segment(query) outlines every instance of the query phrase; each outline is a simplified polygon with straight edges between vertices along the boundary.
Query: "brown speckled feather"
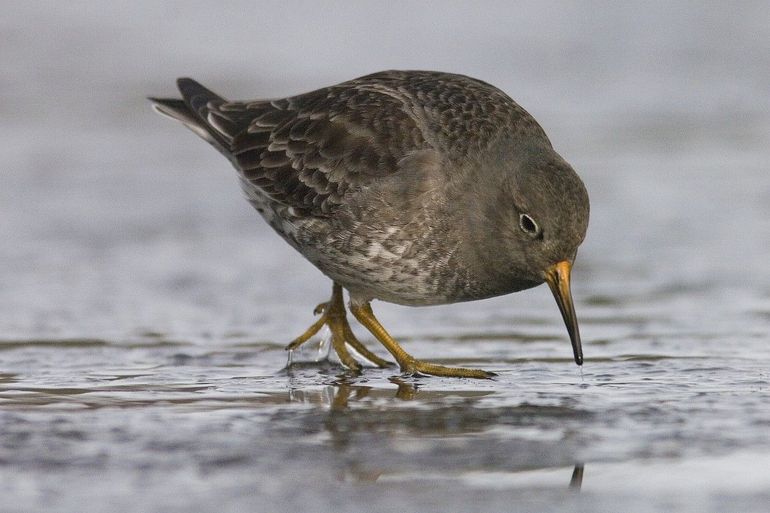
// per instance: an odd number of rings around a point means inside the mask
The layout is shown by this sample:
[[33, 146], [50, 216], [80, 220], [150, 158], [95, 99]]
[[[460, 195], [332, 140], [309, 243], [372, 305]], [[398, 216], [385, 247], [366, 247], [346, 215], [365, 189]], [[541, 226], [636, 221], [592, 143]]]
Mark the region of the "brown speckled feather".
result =
[[402, 159], [420, 150], [435, 149], [451, 158], [462, 158], [467, 152], [484, 150], [502, 130], [521, 131], [547, 138], [534, 119], [502, 92], [493, 86], [465, 76], [434, 72], [385, 71], [311, 92], [283, 99], [246, 102], [228, 102], [190, 79], [180, 79], [179, 86], [186, 103], [213, 138], [211, 142], [227, 155], [240, 172], [246, 193], [265, 194], [273, 201], [292, 208], [295, 216], [326, 217], [341, 204], [348, 191], [397, 171]]

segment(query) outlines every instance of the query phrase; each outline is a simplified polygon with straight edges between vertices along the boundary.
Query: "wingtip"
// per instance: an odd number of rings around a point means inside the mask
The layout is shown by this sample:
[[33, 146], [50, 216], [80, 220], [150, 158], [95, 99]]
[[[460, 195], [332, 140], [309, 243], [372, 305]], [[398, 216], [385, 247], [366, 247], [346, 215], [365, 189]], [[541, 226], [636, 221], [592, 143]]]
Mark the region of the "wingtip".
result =
[[214, 100], [219, 100], [224, 101], [224, 99], [220, 96], [193, 79], [188, 77], [181, 77], [177, 79], [177, 86], [184, 100], [197, 112], [200, 107], [209, 101]]
[[158, 98], [150, 97], [145, 98], [150, 102], [150, 106], [153, 111], [160, 114], [166, 114], [161, 110], [160, 106], [160, 103]]
[[178, 120], [182, 120], [189, 117], [185, 103], [179, 99], [160, 98], [154, 97], [148, 97], [147, 99], [149, 100], [154, 111], [165, 116]]
[[164, 116], [172, 117], [169, 111], [163, 108], [162, 104], [161, 104], [157, 102], [153, 100], [155, 99], [150, 99], [151, 101], [151, 109], [155, 112]]
[[188, 86], [193, 85], [200, 85], [198, 82], [191, 78], [187, 77], [179, 77], [176, 81], [177, 86], [181, 91], [184, 87]]

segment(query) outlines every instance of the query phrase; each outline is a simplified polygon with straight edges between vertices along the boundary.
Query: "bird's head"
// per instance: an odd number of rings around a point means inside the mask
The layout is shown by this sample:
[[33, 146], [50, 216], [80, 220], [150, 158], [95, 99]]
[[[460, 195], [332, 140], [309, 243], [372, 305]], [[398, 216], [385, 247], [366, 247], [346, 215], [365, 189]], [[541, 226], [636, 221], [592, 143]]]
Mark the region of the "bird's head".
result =
[[533, 286], [546, 282], [552, 291], [568, 329], [576, 363], [581, 366], [583, 357], [579, 331], [570, 288], [570, 274], [579, 246], [585, 238], [589, 217], [589, 199], [583, 183], [571, 166], [547, 145], [523, 150], [519, 148], [496, 161], [506, 163], [498, 168], [493, 183], [498, 201], [488, 203], [490, 209], [482, 215], [497, 228], [493, 236], [497, 239], [495, 265], [505, 269], [511, 279], [526, 286]]

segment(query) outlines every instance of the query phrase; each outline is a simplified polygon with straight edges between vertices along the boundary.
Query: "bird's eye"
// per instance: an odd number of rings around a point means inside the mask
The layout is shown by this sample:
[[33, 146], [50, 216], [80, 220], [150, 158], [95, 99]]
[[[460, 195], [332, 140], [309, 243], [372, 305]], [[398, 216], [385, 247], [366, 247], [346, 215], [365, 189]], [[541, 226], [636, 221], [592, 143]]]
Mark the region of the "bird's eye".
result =
[[526, 214], [520, 214], [519, 220], [519, 224], [522, 231], [529, 235], [533, 237], [540, 235], [540, 229], [538, 225], [530, 215]]

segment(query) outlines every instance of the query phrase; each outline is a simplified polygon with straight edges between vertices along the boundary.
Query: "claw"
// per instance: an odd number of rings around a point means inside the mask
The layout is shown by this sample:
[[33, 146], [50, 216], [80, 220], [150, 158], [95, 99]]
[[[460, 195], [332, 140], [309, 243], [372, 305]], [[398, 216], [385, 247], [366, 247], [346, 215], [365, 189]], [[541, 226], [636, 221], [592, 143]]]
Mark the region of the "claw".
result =
[[366, 348], [355, 336], [347, 320], [345, 306], [343, 300], [341, 286], [334, 284], [332, 297], [329, 302], [320, 303], [314, 310], [315, 316], [320, 314], [320, 318], [301, 335], [285, 347], [288, 351], [293, 351], [308, 341], [324, 326], [328, 326], [331, 331], [331, 343], [342, 364], [355, 373], [359, 373], [363, 367], [350, 353], [348, 346], [352, 348], [363, 358], [380, 368], [389, 367], [391, 363], [381, 358]]

